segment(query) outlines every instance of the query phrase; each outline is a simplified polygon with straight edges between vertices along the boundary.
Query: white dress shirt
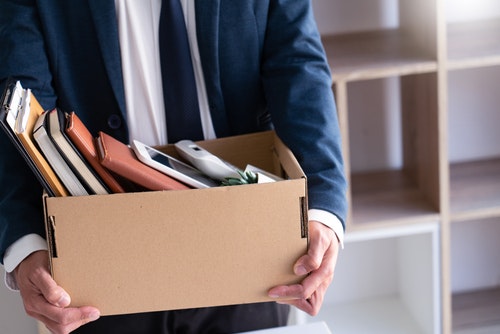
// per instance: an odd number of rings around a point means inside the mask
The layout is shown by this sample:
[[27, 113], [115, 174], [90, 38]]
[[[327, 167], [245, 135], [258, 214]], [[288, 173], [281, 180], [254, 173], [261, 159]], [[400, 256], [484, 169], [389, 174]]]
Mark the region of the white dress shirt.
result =
[[[138, 140], [150, 145], [161, 145], [167, 143], [167, 138], [158, 39], [158, 31], [161, 0], [140, 1], [134, 0], [115, 0], [121, 53], [123, 79], [124, 83], [127, 113], [127, 120], [130, 138]], [[209, 110], [208, 102], [196, 35], [195, 5], [193, 1], [181, 0], [187, 28], [196, 83], [203, 131], [205, 140], [216, 138]], [[18, 240], [9, 247], [4, 254], [5, 282], [8, 288], [15, 290], [19, 289], [11, 273], [21, 261], [35, 251], [47, 249], [45, 240], [36, 234], [29, 234]], [[331, 228], [336, 234], [342, 247], [344, 234], [342, 224], [336, 216], [323, 210], [312, 209], [308, 211], [309, 220], [318, 221]]]
[[[150, 145], [161, 145], [167, 143], [167, 135], [163, 94], [159, 48], [159, 25], [161, 5], [161, 0], [142, 1], [130, 0], [115, 0], [117, 15], [121, 54], [122, 68], [127, 109], [127, 119], [130, 138], [136, 139]], [[193, 1], [181, 0], [187, 29], [195, 78], [203, 132], [205, 139], [214, 139], [215, 135], [209, 110], [208, 102], [196, 35], [195, 5]]]

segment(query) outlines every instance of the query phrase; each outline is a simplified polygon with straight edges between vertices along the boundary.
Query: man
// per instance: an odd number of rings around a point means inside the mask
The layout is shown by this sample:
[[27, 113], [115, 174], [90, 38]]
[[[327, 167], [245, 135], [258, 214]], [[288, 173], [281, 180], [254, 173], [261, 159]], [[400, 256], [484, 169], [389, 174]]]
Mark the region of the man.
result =
[[[309, 274], [301, 284], [271, 288], [268, 295], [274, 298], [291, 297], [296, 299], [286, 302], [312, 315], [319, 311], [327, 288], [332, 280], [346, 213], [345, 187], [339, 131], [331, 88], [331, 80], [309, 0], [181, 0], [189, 42], [203, 134], [206, 139], [259, 131], [273, 128], [298, 159], [308, 178], [310, 246], [307, 254], [297, 260], [294, 270], [297, 275]], [[74, 110], [93, 133], [101, 130], [124, 142], [134, 138], [150, 144], [166, 144], [169, 136], [168, 104], [164, 110], [160, 87], [171, 83], [161, 73], [158, 30], [161, 0], [0, 0], [0, 90], [5, 87], [6, 77], [20, 79], [24, 87], [30, 88], [46, 110], [57, 106], [65, 110]], [[40, 187], [25, 164], [4, 135], [0, 135], [0, 255], [6, 270], [6, 283], [13, 288], [19, 288], [27, 313], [41, 321], [54, 333], [67, 333], [77, 328], [80, 333], [170, 333], [233, 332], [284, 325], [288, 312], [287, 304], [267, 303], [99, 318], [99, 311], [93, 307], [69, 308], [70, 296], [52, 280], [47, 270], [47, 255], [45, 249]]]

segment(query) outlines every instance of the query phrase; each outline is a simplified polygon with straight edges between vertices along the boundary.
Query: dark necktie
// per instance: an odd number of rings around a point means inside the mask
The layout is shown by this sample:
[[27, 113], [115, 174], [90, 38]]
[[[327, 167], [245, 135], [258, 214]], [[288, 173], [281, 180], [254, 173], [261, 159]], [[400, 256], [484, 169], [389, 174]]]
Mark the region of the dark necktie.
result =
[[199, 140], [203, 139], [203, 135], [200, 117], [196, 86], [185, 22], [181, 5], [179, 0], [162, 0], [159, 29], [159, 43], [161, 63], [163, 88], [168, 137], [169, 142], [171, 143], [184, 139]]

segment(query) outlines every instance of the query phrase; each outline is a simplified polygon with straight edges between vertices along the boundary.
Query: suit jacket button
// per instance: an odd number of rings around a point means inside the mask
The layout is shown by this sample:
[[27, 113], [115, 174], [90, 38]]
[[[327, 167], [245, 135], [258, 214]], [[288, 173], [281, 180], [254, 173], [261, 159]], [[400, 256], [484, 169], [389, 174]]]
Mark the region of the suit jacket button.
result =
[[122, 124], [122, 121], [120, 116], [115, 114], [113, 114], [109, 116], [107, 122], [108, 126], [112, 129], [115, 130], [120, 128]]

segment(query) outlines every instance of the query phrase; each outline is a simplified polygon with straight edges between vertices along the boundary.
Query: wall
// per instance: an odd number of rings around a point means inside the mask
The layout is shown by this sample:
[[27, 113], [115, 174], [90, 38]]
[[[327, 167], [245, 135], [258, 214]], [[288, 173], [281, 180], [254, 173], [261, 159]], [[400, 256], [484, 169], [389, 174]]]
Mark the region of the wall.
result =
[[5, 334], [33, 334], [37, 333], [36, 322], [27, 316], [25, 315], [23, 305], [19, 293], [8, 290], [3, 283], [3, 270], [1, 270], [0, 295], [0, 333]]

